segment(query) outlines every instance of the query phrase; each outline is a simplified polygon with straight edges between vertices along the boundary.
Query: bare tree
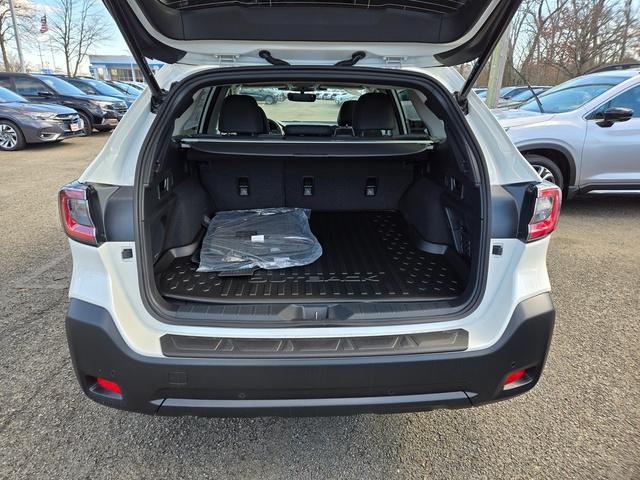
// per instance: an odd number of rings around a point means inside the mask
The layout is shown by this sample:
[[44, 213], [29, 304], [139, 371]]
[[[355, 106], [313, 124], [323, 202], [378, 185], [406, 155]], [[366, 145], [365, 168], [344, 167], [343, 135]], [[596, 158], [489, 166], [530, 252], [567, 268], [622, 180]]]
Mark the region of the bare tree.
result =
[[524, 0], [514, 22], [512, 66], [520, 69], [531, 83], [556, 83], [584, 73], [597, 66], [624, 61], [630, 61], [639, 54], [640, 36], [638, 25], [638, 11], [633, 0]]
[[97, 9], [98, 2], [94, 0], [56, 0], [55, 12], [51, 17], [50, 25], [51, 39], [53, 44], [63, 53], [67, 75], [76, 76], [82, 62], [86, 58], [90, 48], [109, 37], [109, 25], [105, 23]]
[[[11, 44], [14, 39], [14, 33], [8, 0], [0, 0], [0, 52], [2, 56], [2, 65], [5, 71], [19, 71], [19, 65], [12, 61], [12, 56], [11, 51], [14, 47]], [[14, 9], [20, 34], [30, 33], [34, 28], [35, 23], [34, 18], [34, 6], [27, 0], [14, 0]]]

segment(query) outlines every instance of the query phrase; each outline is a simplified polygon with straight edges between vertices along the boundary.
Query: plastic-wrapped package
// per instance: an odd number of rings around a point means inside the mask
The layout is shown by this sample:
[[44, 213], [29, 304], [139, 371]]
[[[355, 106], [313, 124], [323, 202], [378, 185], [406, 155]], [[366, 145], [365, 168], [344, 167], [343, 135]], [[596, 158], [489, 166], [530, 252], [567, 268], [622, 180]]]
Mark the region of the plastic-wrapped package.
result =
[[310, 229], [308, 219], [311, 210], [297, 208], [267, 208], [263, 209], [223, 211], [216, 214], [210, 223], [202, 243], [198, 272], [223, 272], [256, 268], [277, 269], [310, 264], [322, 255], [322, 248]]

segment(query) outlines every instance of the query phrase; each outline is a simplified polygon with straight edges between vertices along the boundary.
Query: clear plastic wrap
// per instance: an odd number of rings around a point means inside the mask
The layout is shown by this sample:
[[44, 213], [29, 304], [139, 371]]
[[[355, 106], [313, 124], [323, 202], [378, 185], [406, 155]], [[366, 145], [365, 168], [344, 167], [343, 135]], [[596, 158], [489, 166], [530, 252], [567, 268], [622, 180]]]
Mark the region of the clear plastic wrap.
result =
[[223, 272], [256, 268], [277, 269], [311, 264], [322, 255], [322, 248], [310, 229], [308, 219], [311, 210], [297, 208], [267, 208], [263, 209], [226, 211], [218, 212], [210, 222], [201, 247], [198, 272]]

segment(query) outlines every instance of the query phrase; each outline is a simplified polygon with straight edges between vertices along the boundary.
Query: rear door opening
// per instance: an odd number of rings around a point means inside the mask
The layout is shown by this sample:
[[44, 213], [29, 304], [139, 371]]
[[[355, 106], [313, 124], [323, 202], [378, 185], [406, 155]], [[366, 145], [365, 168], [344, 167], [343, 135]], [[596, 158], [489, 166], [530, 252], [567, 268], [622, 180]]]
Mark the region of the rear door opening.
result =
[[[138, 173], [138, 241], [143, 287], [149, 307], [165, 320], [178, 322], [257, 321], [283, 325], [298, 321], [336, 322], [397, 321], [430, 316], [448, 318], [473, 306], [483, 289], [487, 242], [487, 189], [482, 158], [451, 95], [428, 77], [407, 72], [383, 72], [364, 69], [333, 67], [315, 68], [226, 69], [193, 76], [171, 91], [142, 150]], [[261, 269], [230, 276], [219, 272], [198, 272], [199, 252], [209, 219], [222, 211], [273, 208], [302, 208], [310, 211], [309, 226], [323, 248], [322, 256], [311, 264], [281, 269]], [[250, 96], [255, 102], [242, 102], [243, 108], [225, 109], [225, 102]]]
[[[313, 321], [317, 323], [421, 321], [459, 317], [476, 307], [486, 281], [489, 188], [482, 155], [464, 119], [470, 89], [520, 2], [507, 0], [360, 2], [223, 1], [105, 0], [149, 86], [152, 98], [150, 108], [158, 114], [141, 151], [136, 178], [136, 246], [143, 302], [158, 319], [171, 322], [279, 325]], [[199, 252], [209, 219], [219, 212], [282, 207], [308, 209], [310, 229], [322, 244], [325, 253], [312, 264], [233, 277], [198, 270]], [[426, 75], [409, 72], [403, 68], [453, 65], [478, 59], [466, 83], [453, 95]], [[144, 58], [154, 58], [170, 63], [215, 66], [171, 85], [160, 85]], [[313, 107], [325, 102], [361, 104], [362, 98], [376, 98], [356, 126], [343, 123], [349, 115], [334, 111], [330, 119]], [[276, 117], [285, 95], [299, 95], [295, 116]], [[225, 98], [242, 96], [241, 108], [221, 121]], [[340, 98], [325, 98], [327, 90], [343, 90]], [[249, 107], [246, 97], [261, 104]]]

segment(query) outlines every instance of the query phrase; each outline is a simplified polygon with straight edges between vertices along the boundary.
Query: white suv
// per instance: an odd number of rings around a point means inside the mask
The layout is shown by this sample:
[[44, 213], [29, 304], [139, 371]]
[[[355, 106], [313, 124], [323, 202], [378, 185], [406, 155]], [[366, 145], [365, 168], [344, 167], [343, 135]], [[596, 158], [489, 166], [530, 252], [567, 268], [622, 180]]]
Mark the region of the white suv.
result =
[[495, 115], [508, 133], [514, 143], [543, 179], [557, 184], [568, 196], [598, 190], [640, 190], [640, 162], [637, 155], [640, 150], [640, 71], [636, 65], [626, 69], [621, 66], [604, 68], [600, 71], [578, 77], [563, 83], [530, 100], [516, 109], [499, 112]]
[[[80, 385], [91, 399], [112, 407], [161, 415], [294, 415], [422, 410], [473, 406], [513, 397], [532, 388], [541, 375], [553, 331], [554, 312], [546, 266], [547, 246], [560, 214], [561, 190], [541, 181], [482, 102], [468, 92], [520, 2], [493, 0], [406, 2], [363, 6], [350, 2], [255, 2], [104, 0], [137, 59], [149, 87], [132, 106], [99, 155], [78, 180], [60, 190], [60, 207], [74, 262], [66, 327], [71, 354]], [[260, 214], [268, 209], [304, 209], [303, 221], [323, 250], [319, 258], [301, 265], [278, 268], [220, 270], [201, 268], [211, 252], [202, 246], [222, 217]], [[293, 226], [285, 223], [281, 231], [248, 224], [238, 226], [223, 261], [244, 255], [247, 244], [289, 261], [281, 251], [300, 238], [285, 237], [278, 247], [268, 247]], [[260, 87], [288, 92], [285, 101], [269, 105], [241, 92]], [[349, 91], [355, 99], [340, 106], [319, 98], [321, 91]], [[467, 83], [449, 65], [479, 59]], [[168, 63], [155, 76], [147, 66], [145, 56]]]

